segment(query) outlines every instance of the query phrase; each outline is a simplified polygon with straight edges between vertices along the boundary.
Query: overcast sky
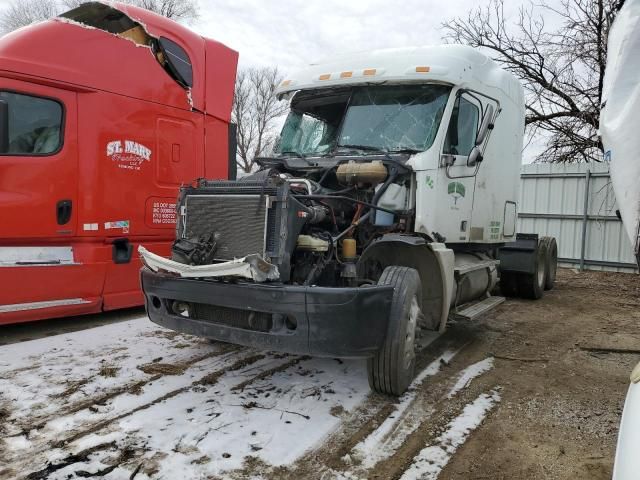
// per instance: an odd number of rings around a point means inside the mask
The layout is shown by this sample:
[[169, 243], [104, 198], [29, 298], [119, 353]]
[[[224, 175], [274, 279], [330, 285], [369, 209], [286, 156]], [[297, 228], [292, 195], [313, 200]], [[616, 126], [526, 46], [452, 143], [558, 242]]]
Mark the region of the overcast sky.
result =
[[[203, 35], [217, 40], [240, 52], [240, 66], [257, 65], [278, 65], [284, 73], [336, 52], [357, 51], [377, 48], [435, 44], [442, 43], [441, 23], [456, 16], [466, 16], [470, 8], [474, 8], [488, 0], [407, 0], [396, 2], [385, 0], [280, 0], [276, 3], [262, 0], [200, 0], [201, 19], [191, 27]], [[506, 14], [516, 15], [522, 0], [507, 0]]]
[[[253, 66], [278, 66], [284, 75], [315, 60], [335, 53], [379, 48], [422, 45], [443, 43], [441, 23], [457, 16], [466, 17], [470, 9], [487, 4], [489, 0], [405, 0], [397, 2], [386, 0], [283, 0], [274, 3], [260, 0], [200, 0], [201, 19], [190, 27], [203, 35], [222, 42], [240, 53], [240, 67]], [[529, 4], [529, 0], [505, 0], [505, 15], [516, 20], [520, 6]], [[527, 148], [523, 156], [524, 163], [530, 163], [542, 146], [537, 140]], [[551, 0], [547, 3], [559, 3], [559, 0]]]
[[[220, 41], [240, 53], [240, 67], [255, 66], [278, 66], [284, 75], [322, 57], [330, 56], [335, 53], [392, 47], [438, 44], [443, 43], [441, 23], [457, 16], [466, 17], [471, 9], [488, 4], [489, 0], [404, 0], [397, 2], [386, 0], [281, 0], [275, 2], [268, 2], [264, 0], [198, 0], [201, 14], [198, 21], [188, 26], [202, 35]], [[529, 4], [531, 0], [505, 0], [505, 15], [516, 20], [520, 6]], [[536, 145], [526, 151], [525, 162], [531, 161], [533, 154], [540, 147]], [[0, 0], [0, 10], [6, 8], [9, 0]], [[547, 0], [553, 5], [561, 0]]]

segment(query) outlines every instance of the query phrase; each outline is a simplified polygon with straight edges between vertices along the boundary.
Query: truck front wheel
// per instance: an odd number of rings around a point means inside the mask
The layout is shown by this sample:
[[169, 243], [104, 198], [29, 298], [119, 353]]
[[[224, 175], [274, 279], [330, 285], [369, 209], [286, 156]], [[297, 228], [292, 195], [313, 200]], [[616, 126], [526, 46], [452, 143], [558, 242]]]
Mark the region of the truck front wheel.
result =
[[405, 392], [413, 379], [415, 367], [415, 342], [416, 326], [419, 322], [422, 315], [422, 287], [418, 272], [413, 268], [394, 266], [388, 266], [383, 272], [377, 285], [392, 285], [394, 290], [386, 338], [382, 347], [373, 358], [369, 359], [367, 364], [370, 387], [376, 392], [398, 396]]

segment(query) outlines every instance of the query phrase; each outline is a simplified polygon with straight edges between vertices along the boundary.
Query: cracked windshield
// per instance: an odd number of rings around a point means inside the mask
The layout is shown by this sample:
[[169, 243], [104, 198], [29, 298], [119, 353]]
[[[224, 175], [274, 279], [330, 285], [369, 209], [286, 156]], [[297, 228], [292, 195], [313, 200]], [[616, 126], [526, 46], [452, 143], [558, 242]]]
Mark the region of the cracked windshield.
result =
[[407, 85], [403, 86], [385, 86], [363, 87], [296, 96], [282, 130], [281, 139], [274, 153], [284, 155], [328, 155], [337, 151], [361, 150], [370, 151], [424, 151], [432, 145], [440, 123], [450, 90], [449, 86], [437, 85]]

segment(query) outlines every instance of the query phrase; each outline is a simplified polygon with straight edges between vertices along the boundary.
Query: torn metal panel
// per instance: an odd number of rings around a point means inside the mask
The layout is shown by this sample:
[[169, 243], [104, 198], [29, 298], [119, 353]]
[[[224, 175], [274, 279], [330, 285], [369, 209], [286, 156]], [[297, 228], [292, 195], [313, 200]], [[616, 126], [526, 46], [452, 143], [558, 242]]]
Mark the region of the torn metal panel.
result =
[[129, 40], [138, 45], [151, 46], [153, 37], [147, 33], [143, 25], [129, 17], [124, 13], [111, 6], [98, 2], [88, 2], [76, 8], [60, 15], [59, 19], [63, 21], [67, 20], [74, 24], [104, 31]]
[[186, 278], [205, 278], [228, 277], [239, 277], [249, 279], [258, 282], [264, 282], [270, 280], [279, 280], [279, 273], [277, 267], [267, 262], [258, 255], [249, 255], [245, 257], [226, 262], [206, 265], [188, 265], [171, 260], [150, 252], [142, 246], [139, 246], [138, 251], [144, 264], [152, 270], [157, 272], [164, 271], [176, 274]]
[[186, 96], [189, 106], [193, 108], [193, 103], [190, 90], [193, 84], [193, 68], [189, 56], [182, 47], [172, 40], [161, 36], [157, 37], [150, 34], [144, 24], [140, 21], [131, 17], [113, 6], [98, 2], [88, 2], [76, 8], [60, 15], [58, 21], [73, 24], [85, 28], [97, 29], [129, 41], [139, 47], [149, 48], [155, 58], [169, 76], [187, 91]]

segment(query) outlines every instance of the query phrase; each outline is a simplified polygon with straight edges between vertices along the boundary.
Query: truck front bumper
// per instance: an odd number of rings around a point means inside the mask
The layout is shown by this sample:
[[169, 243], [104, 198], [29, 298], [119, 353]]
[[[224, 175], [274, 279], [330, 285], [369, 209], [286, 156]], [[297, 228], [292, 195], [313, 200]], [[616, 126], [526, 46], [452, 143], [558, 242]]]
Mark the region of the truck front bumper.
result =
[[[145, 267], [140, 274], [148, 315], [153, 322], [176, 331], [221, 341], [258, 348], [300, 354], [348, 358], [370, 357], [380, 349], [386, 335], [393, 292], [393, 286], [374, 286], [355, 288], [335, 288], [242, 282], [230, 283], [220, 281], [183, 278], [152, 271]], [[239, 326], [237, 322], [226, 320], [240, 318], [244, 321], [251, 315], [259, 319], [259, 327], [253, 328], [249, 319], [247, 325]], [[203, 310], [213, 314], [202, 315]]]

